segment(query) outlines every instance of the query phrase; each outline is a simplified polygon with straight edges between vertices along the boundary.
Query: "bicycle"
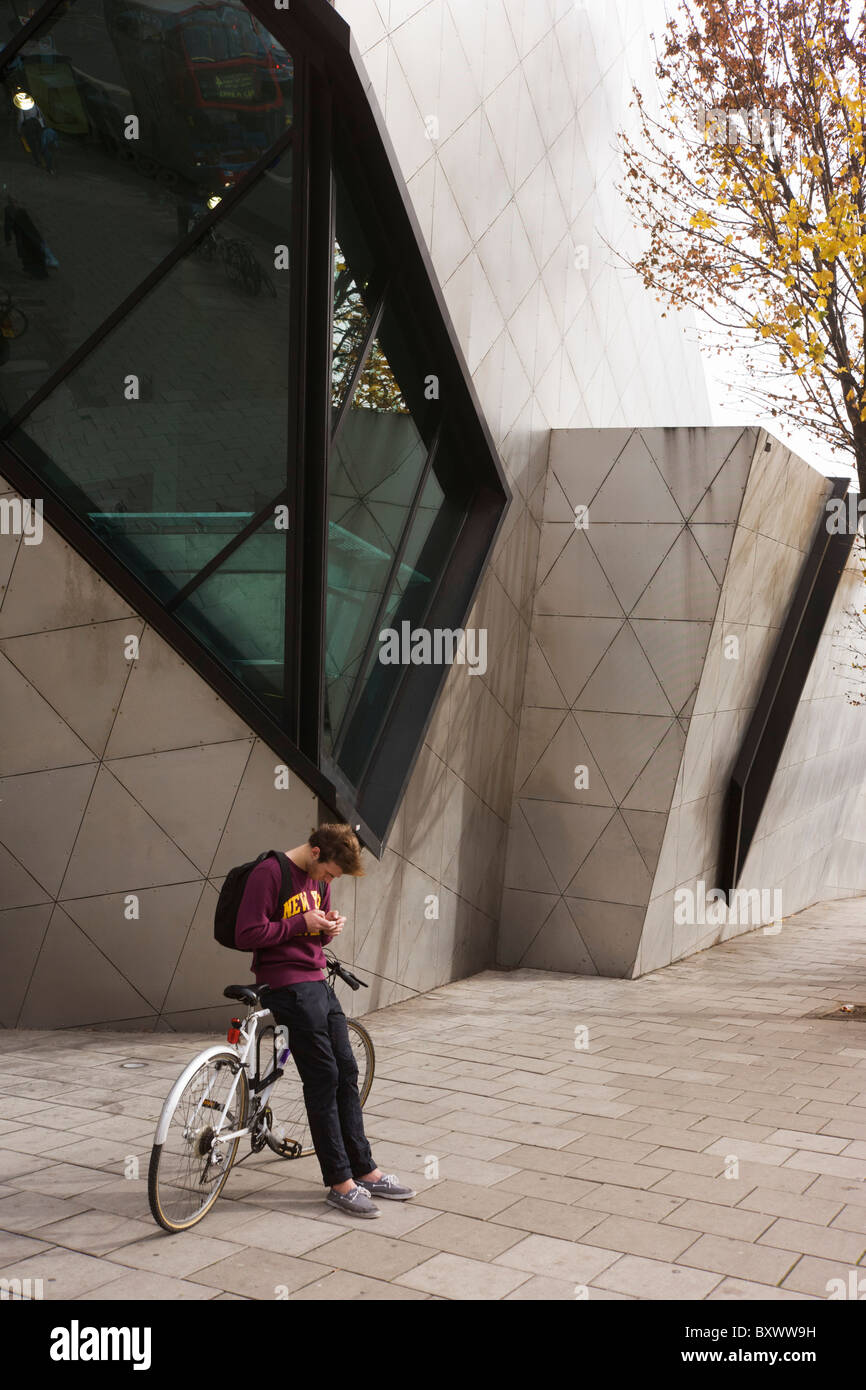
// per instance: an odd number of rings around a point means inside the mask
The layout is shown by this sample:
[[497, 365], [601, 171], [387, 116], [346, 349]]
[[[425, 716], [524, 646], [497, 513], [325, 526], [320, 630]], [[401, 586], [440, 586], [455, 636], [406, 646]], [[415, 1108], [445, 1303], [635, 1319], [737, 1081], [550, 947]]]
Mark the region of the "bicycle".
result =
[[236, 284], [239, 280], [247, 292], [253, 296], [258, 295], [263, 287], [267, 289], [271, 297], [276, 298], [277, 293], [275, 287], [250, 246], [240, 238], [225, 238], [221, 251], [228, 275]]
[[[189, 1229], [203, 1219], [223, 1191], [242, 1139], [249, 1135], [251, 1150], [239, 1163], [267, 1147], [281, 1159], [297, 1159], [313, 1154], [300, 1079], [294, 1068], [286, 1072], [290, 1054], [287, 1029], [274, 1023], [269, 1009], [261, 1006], [260, 993], [267, 987], [232, 985], [223, 991], [225, 997], [248, 1005], [246, 1019], [233, 1018], [225, 1042], [204, 1048], [183, 1070], [167, 1096], [160, 1113], [149, 1164], [148, 1196], [151, 1213], [158, 1225], [172, 1234]], [[375, 1059], [372, 1039], [361, 1023], [347, 1017], [350, 1040], [358, 1060], [360, 1101], [363, 1107], [372, 1087]], [[367, 986], [326, 951], [328, 985], [337, 977], [354, 989]]]
[[[232, 284], [243, 289], [252, 296], [257, 296], [264, 287], [272, 298], [277, 298], [276, 288], [249, 243], [242, 238], [226, 236], [212, 226], [205, 235], [193, 248], [193, 254], [206, 263], [212, 263], [215, 258], [221, 261], [226, 275]], [[193, 220], [200, 220], [201, 214]]]
[[23, 311], [13, 304], [11, 291], [0, 292], [0, 336], [5, 339], [15, 339], [21, 336], [27, 331], [28, 321]]

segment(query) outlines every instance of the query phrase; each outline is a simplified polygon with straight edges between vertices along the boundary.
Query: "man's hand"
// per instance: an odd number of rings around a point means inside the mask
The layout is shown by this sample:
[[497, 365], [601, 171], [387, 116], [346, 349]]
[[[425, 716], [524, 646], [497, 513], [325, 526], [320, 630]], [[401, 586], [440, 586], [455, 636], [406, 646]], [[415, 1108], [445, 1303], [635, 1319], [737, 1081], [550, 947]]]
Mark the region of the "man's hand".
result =
[[303, 914], [308, 933], [324, 935], [330, 938], [341, 933], [346, 921], [345, 916], [341, 916], [336, 910], [332, 909], [326, 914], [318, 909], [313, 909]]
[[316, 909], [312, 909], [303, 914], [307, 932], [313, 934], [328, 934], [331, 930], [331, 924], [328, 917], [320, 910]]
[[328, 926], [325, 930], [330, 939], [332, 937], [341, 933], [346, 921], [346, 917], [338, 913], [335, 909], [331, 909], [326, 915]]

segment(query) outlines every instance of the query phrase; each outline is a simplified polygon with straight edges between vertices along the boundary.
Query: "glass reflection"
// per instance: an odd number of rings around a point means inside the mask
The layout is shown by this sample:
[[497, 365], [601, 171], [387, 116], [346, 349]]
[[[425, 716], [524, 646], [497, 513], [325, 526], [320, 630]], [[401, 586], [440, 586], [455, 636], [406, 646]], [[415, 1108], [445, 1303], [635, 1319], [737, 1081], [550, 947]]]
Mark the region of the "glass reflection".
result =
[[9, 441], [163, 602], [177, 593], [287, 486], [289, 462], [287, 389], [290, 336], [290, 271], [274, 268], [274, 245], [288, 243], [291, 212], [291, 155], [287, 153], [214, 228], [213, 234], [180, 260], [27, 418]]
[[[0, 330], [0, 421], [21, 410], [33, 393], [141, 282], [218, 198], [260, 160], [292, 123], [293, 60], [242, 4], [229, 0], [188, 4], [179, 0], [78, 0], [51, 15], [0, 74], [0, 202], [4, 216], [3, 286], [27, 321], [26, 333], [15, 336]], [[256, 271], [241, 265], [235, 278], [253, 293]]]
[[[428, 448], [408, 406], [381, 340], [375, 341], [332, 448], [330, 468], [325, 671], [325, 743], [331, 747], [349, 698], [423, 471]], [[402, 345], [398, 324], [386, 313], [382, 339]]]
[[19, 31], [26, 24], [30, 21], [41, 7], [39, 0], [0, 0], [0, 48], [6, 45]]
[[[427, 478], [382, 614], [379, 630], [390, 628], [401, 634], [405, 623], [410, 631], [424, 624], [439, 580], [466, 515], [467, 501], [465, 481], [455, 477], [455, 459], [443, 448]], [[380, 658], [382, 650], [377, 633], [363, 670], [356, 669], [354, 684], [358, 686], [353, 702], [348, 706], [339, 735], [338, 759], [343, 773], [356, 785], [361, 778], [369, 756], [387, 722], [392, 698], [406, 671], [401, 665], [383, 664]], [[443, 475], [448, 474], [447, 489], [443, 484]]]
[[[381, 613], [380, 628], [391, 626], [405, 596], [411, 593], [414, 617], [427, 605], [432, 594], [436, 575], [421, 568], [421, 553], [444, 503], [444, 494], [432, 471], [428, 476], [402, 555]], [[362, 672], [361, 665], [363, 654], [356, 642], [350, 642], [346, 633], [340, 633], [340, 619], [335, 613], [328, 659], [328, 690], [329, 746], [335, 741], [330, 729], [330, 720], [345, 719], [356, 686], [366, 687], [378, 663], [379, 643], [375, 642]], [[381, 591], [365, 594], [358, 589], [359, 567], [356, 562], [352, 575], [353, 584], [339, 595], [344, 624], [353, 604], [368, 641], [369, 623], [361, 623], [362, 612], [372, 596], [381, 599]], [[329, 569], [329, 593], [333, 598], [340, 571], [336, 559]], [[332, 558], [339, 555], [332, 527]], [[363, 692], [358, 689], [356, 703], [364, 704]], [[336, 664], [340, 658], [348, 664], [342, 669]]]
[[176, 608], [176, 614], [223, 663], [241, 683], [251, 690], [278, 720], [282, 717], [284, 691], [286, 531], [277, 529], [272, 519], [244, 542]]

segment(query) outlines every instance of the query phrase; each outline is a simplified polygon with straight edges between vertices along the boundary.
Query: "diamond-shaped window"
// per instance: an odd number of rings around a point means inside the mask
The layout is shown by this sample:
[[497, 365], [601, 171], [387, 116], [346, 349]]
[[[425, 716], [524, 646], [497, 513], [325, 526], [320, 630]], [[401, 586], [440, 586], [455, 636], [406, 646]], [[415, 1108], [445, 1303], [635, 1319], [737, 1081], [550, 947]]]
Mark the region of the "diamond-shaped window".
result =
[[46, 514], [341, 816], [361, 823], [366, 843], [378, 849], [394, 815], [447, 667], [382, 664], [381, 632], [394, 624], [461, 626], [509, 495], [396, 167], [392, 163], [343, 21], [323, 0], [293, 0], [289, 10], [228, 0], [173, 5], [166, 0], [62, 0], [49, 15], [15, 30], [0, 56], [5, 132], [0, 148], [9, 295], [0, 345], [0, 433], [4, 472], [33, 495], [44, 494]]

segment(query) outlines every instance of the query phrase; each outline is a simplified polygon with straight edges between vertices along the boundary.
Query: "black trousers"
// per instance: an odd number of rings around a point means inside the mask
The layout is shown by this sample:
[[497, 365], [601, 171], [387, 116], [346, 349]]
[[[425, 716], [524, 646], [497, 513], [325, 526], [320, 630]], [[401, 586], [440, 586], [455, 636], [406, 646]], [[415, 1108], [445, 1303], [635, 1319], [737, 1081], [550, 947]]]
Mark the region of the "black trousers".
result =
[[324, 979], [260, 991], [262, 1003], [271, 1011], [276, 1022], [288, 1028], [290, 1050], [302, 1082], [304, 1099], [313, 1142], [325, 1185], [331, 1187], [346, 1180], [364, 1176], [376, 1168], [364, 1130], [358, 1086], [358, 1069], [349, 1040], [346, 1019], [335, 993]]

